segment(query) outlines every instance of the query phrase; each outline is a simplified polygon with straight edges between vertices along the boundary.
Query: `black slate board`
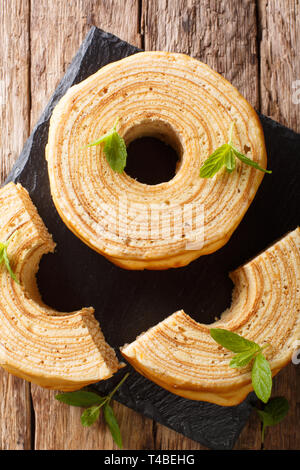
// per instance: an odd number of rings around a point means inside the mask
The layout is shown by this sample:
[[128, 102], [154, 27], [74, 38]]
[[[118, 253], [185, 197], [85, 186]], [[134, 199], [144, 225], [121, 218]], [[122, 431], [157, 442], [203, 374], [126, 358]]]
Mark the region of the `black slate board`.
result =
[[[69, 311], [93, 304], [107, 341], [116, 349], [178, 309], [182, 308], [197, 321], [209, 323], [230, 305], [232, 286], [227, 273], [260, 252], [299, 223], [299, 206], [300, 198], [297, 180], [300, 173], [300, 136], [264, 116], [260, 116], [264, 129], [269, 160], [267, 166], [273, 170], [272, 176], [266, 175], [254, 201], [240, 225], [227, 245], [216, 253], [200, 258], [184, 268], [165, 271], [128, 271], [120, 269], [87, 247], [68, 230], [59, 217], [51, 199], [44, 151], [47, 140], [49, 119], [54, 106], [70, 86], [83, 80], [106, 64], [137, 52], [138, 49], [112, 35], [93, 27], [87, 36], [33, 131], [7, 180], [21, 183], [28, 191], [41, 216], [57, 244], [56, 254], [43, 257], [38, 276], [38, 282], [44, 301], [56, 309]], [[237, 407], [222, 407], [208, 403], [192, 401], [173, 395], [144, 378], [130, 368], [132, 373], [116, 397], [118, 401], [208, 447], [215, 449], [231, 449], [251, 412], [251, 395]], [[102, 392], [112, 388], [125, 372], [124, 368], [115, 377], [104, 383], [96, 384], [97, 389]]]

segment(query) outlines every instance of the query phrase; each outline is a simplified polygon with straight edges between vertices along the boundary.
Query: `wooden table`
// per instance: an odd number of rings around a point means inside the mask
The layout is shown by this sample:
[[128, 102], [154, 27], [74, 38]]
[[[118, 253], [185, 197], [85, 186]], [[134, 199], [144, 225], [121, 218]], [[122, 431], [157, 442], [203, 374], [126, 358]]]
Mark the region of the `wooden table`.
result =
[[[184, 52], [205, 62], [232, 82], [251, 103], [257, 109], [295, 130], [300, 132], [300, 106], [297, 102], [293, 83], [300, 79], [300, 0], [1, 0], [0, 13], [0, 177], [2, 182], [19, 154], [40, 113], [54, 90], [89, 28], [94, 25], [111, 32], [133, 44], [146, 49]], [[39, 388], [0, 371], [0, 449], [115, 449], [111, 436], [101, 421], [86, 430], [80, 423], [80, 410], [60, 404], [54, 399], [54, 393]], [[204, 449], [200, 445], [116, 403], [114, 407], [127, 449]], [[300, 449], [300, 434], [298, 430], [300, 419], [300, 367], [290, 365], [275, 380], [274, 395], [284, 395], [290, 400], [291, 408], [288, 418], [280, 425], [267, 432], [264, 449]], [[261, 449], [260, 423], [254, 413], [236, 445], [236, 449]]]

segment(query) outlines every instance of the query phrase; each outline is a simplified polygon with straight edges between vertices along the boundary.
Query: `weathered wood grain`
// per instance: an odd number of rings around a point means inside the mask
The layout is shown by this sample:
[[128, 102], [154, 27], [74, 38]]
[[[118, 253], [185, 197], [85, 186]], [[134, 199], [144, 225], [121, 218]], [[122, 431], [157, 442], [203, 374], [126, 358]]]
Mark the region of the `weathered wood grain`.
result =
[[137, 0], [72, 0], [72, 4], [63, 0], [31, 0], [30, 36], [31, 40], [31, 93], [32, 97], [31, 116], [31, 129], [35, 123], [43, 107], [55, 89], [85, 36], [92, 25], [96, 26], [109, 32], [113, 32], [121, 38], [135, 45], [140, 46], [140, 39], [138, 27], [138, 17], [139, 13]]
[[[29, 0], [20, 0], [12, 2], [8, 0], [3, 0], [0, 4], [0, 42], [1, 46], [0, 57], [0, 184], [4, 180], [12, 165], [18, 156], [29, 133], [29, 87], [28, 83], [29, 65]], [[29, 449], [31, 444], [31, 418], [29, 385], [23, 381], [13, 377], [0, 369], [0, 449]]]
[[29, 62], [30, 58], [29, 43], [29, 0], [21, 0], [12, 2], [9, 0], [5, 0], [0, 3], [0, 42], [1, 46], [0, 61], [0, 175], [2, 182], [12, 165], [18, 156], [29, 133], [29, 122], [28, 118], [29, 104]]
[[[80, 416], [83, 410], [79, 408], [71, 407], [57, 402], [54, 398], [54, 392], [42, 390], [35, 386], [32, 391], [36, 419], [35, 436], [35, 449], [44, 450], [77, 450], [118, 449], [115, 444], [102, 417], [94, 425], [89, 428], [85, 428], [81, 425]], [[119, 424], [123, 439], [124, 449], [154, 449], [154, 444], [153, 431], [154, 423], [149, 419], [143, 417], [139, 414], [113, 401], [113, 408]]]
[[0, 450], [27, 450], [31, 449], [32, 434], [31, 423], [32, 416], [31, 409], [30, 388], [28, 383], [9, 374], [2, 370], [0, 372], [0, 394], [1, 398], [0, 409]]
[[260, 82], [261, 92], [261, 111], [265, 114], [270, 116], [285, 125], [299, 132], [300, 132], [300, 91], [296, 96], [297, 90], [300, 90], [300, 63], [299, 59], [300, 41], [300, 2], [297, 0], [259, 0], [260, 44], [261, 70], [261, 78]]
[[254, 107], [258, 108], [259, 102], [259, 85], [257, 50], [256, 4], [255, 0], [200, 0], [143, 0], [143, 17], [144, 39], [146, 49], [165, 50], [176, 52], [183, 52], [199, 59], [206, 63], [233, 83]]
[[236, 450], [257, 450], [261, 449], [261, 423], [256, 413], [253, 411], [245, 427], [242, 431], [238, 439], [234, 448]]

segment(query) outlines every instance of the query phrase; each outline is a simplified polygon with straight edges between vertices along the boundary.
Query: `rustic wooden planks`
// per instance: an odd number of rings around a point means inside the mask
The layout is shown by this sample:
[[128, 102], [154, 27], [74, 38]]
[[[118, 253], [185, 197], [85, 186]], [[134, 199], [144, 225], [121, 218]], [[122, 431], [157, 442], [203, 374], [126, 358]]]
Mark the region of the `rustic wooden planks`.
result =
[[[58, 403], [54, 398], [54, 392], [46, 391], [34, 386], [32, 392], [36, 418], [35, 433], [35, 449], [44, 450], [48, 449], [59, 450], [75, 450], [82, 449], [86, 450], [99, 449], [117, 449], [102, 418], [90, 428], [84, 428], [80, 422], [80, 416], [83, 410]], [[154, 423], [150, 420], [131, 410], [126, 407], [114, 402], [113, 407], [119, 423], [123, 438], [124, 449], [153, 449], [155, 445], [153, 435], [153, 431]]]
[[3, 180], [22, 149], [24, 143], [29, 134], [29, 124], [28, 115], [30, 104], [29, 76], [30, 64], [29, 31], [29, 0], [20, 0], [16, 2], [12, 2], [8, 0], [4, 0], [0, 5], [0, 42], [1, 46], [0, 63], [0, 127], [1, 131], [0, 138], [0, 178]]
[[64, 0], [31, 0], [30, 30], [31, 46], [31, 92], [32, 96], [31, 117], [31, 128], [37, 119], [41, 111], [56, 87], [90, 27], [94, 25], [109, 32], [113, 32], [134, 45], [140, 46], [140, 41], [138, 27], [138, 2], [134, 0], [106, 0], [100, 2], [96, 0], [73, 0], [72, 5]]
[[[256, 108], [300, 132], [299, 104], [294, 103], [292, 83], [300, 79], [300, 67], [297, 55], [300, 45], [299, 22], [300, 4], [298, 0], [239, 0], [108, 0], [73, 0], [72, 5], [63, 0], [2, 0], [0, 8], [0, 143], [0, 179], [4, 178], [20, 151], [25, 140], [88, 30], [93, 24], [141, 47], [184, 52], [202, 60], [229, 79]], [[31, 421], [29, 384], [0, 372], [0, 449], [26, 449], [33, 445], [38, 449], [88, 449], [115, 448], [109, 432], [101, 421], [88, 430], [80, 426], [80, 410], [60, 404], [53, 399], [54, 393], [32, 386], [31, 388], [35, 419]], [[116, 403], [114, 408], [119, 420], [124, 440], [124, 447], [128, 449], [203, 449], [200, 445]], [[300, 375], [299, 367], [291, 365], [275, 381], [274, 394], [286, 395], [291, 403], [291, 413], [286, 421], [267, 433], [264, 448], [300, 449], [300, 438], [296, 431], [300, 417], [300, 405], [299, 401]], [[235, 447], [241, 449], [257, 449], [261, 447], [260, 422], [254, 413]], [[33, 422], [34, 436], [30, 434]]]
[[186, 0], [143, 0], [143, 14], [144, 40], [146, 49], [166, 50], [185, 53], [203, 61], [231, 81], [250, 102], [257, 109], [259, 102], [259, 85], [257, 47], [256, 0], [243, 0], [238, 2], [234, 0], [206, 0], [202, 1]]
[[[29, 0], [13, 2], [9, 0], [3, 0], [0, 5], [0, 97], [0, 183], [3, 181], [12, 165], [18, 156], [29, 133], [29, 81], [28, 77], [30, 56], [29, 41]], [[1, 369], [0, 374], [0, 449], [29, 449], [31, 444], [31, 416], [29, 384], [8, 374]]]
[[300, 2], [296, 0], [275, 0], [271, 1], [263, 0], [259, 0], [260, 43], [261, 73], [260, 85], [261, 89], [261, 111], [265, 114], [270, 116], [285, 125], [299, 132], [300, 132], [300, 103], [295, 103], [293, 97], [296, 90], [292, 86], [298, 79], [299, 83], [294, 85], [300, 88], [300, 63], [299, 59], [300, 37]]

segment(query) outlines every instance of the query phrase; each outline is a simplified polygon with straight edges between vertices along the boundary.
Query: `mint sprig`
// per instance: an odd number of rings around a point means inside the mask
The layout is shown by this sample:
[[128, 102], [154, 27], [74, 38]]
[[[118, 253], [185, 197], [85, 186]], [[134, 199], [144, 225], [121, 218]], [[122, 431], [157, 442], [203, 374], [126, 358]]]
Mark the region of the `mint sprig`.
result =
[[285, 417], [288, 413], [289, 409], [289, 403], [285, 397], [273, 397], [262, 410], [255, 408], [259, 416], [259, 417], [263, 424], [262, 429], [262, 443], [264, 442], [265, 432], [266, 427], [273, 426], [279, 424]]
[[101, 397], [98, 393], [82, 390], [78, 390], [80, 391], [69, 392], [58, 394], [54, 397], [61, 402], [67, 404], [71, 406], [84, 407], [90, 407], [101, 404], [105, 398]]
[[85, 390], [78, 390], [80, 391], [62, 393], [55, 396], [56, 400], [71, 406], [84, 407], [87, 409], [81, 414], [81, 422], [83, 426], [90, 426], [96, 422], [100, 415], [101, 409], [103, 409], [104, 418], [109, 428], [113, 438], [118, 447], [122, 448], [123, 446], [121, 434], [118, 423], [111, 406], [110, 407], [110, 402], [113, 396], [125, 381], [129, 375], [129, 373], [127, 373], [109, 395], [103, 397], [97, 393]]
[[5, 266], [11, 277], [15, 282], [19, 284], [19, 282], [17, 278], [10, 265], [9, 257], [8, 256], [7, 249], [11, 240], [12, 237], [11, 237], [4, 243], [0, 242], [0, 266], [3, 262]]
[[227, 144], [224, 144], [215, 150], [207, 159], [202, 166], [200, 170], [200, 177], [205, 178], [212, 178], [221, 168], [226, 167], [226, 171], [230, 173], [233, 172], [236, 166], [236, 158], [237, 158], [244, 163], [266, 173], [272, 173], [272, 171], [265, 169], [261, 167], [254, 161], [249, 158], [240, 152], [233, 146], [232, 139], [233, 128], [235, 123], [233, 122], [230, 129], [229, 136], [229, 140]]
[[275, 397], [270, 399], [272, 388], [272, 374], [269, 362], [261, 352], [270, 345], [266, 344], [262, 347], [256, 343], [228, 330], [213, 327], [210, 331], [211, 336], [218, 344], [231, 351], [237, 353], [231, 360], [229, 364], [230, 367], [238, 368], [247, 366], [252, 361], [252, 366], [251, 375], [253, 388], [257, 396], [265, 405], [263, 410], [255, 408], [263, 424], [262, 429], [262, 442], [264, 442], [265, 429], [269, 426], [273, 426], [282, 421], [288, 412], [289, 406], [287, 399], [283, 397]]
[[95, 146], [100, 144], [104, 144], [104, 152], [107, 160], [111, 168], [118, 173], [123, 173], [127, 160], [127, 152], [126, 145], [124, 140], [117, 131], [117, 126], [120, 119], [117, 119], [112, 129], [97, 140], [85, 146], [90, 147]]
[[254, 390], [258, 398], [265, 403], [267, 403], [271, 395], [272, 387], [272, 374], [271, 369], [269, 363], [263, 354], [260, 351], [256, 356], [253, 363], [251, 375], [252, 377], [252, 382]]
[[123, 446], [122, 441], [122, 437], [120, 431], [118, 423], [114, 414], [113, 410], [110, 405], [107, 402], [104, 407], [104, 417], [107, 424], [110, 430], [112, 436], [115, 442], [118, 446], [120, 448], [124, 447]]
[[269, 363], [262, 352], [268, 345], [260, 346], [256, 343], [245, 338], [237, 334], [227, 330], [219, 328], [210, 328], [210, 334], [216, 342], [225, 348], [233, 352], [237, 353], [230, 361], [229, 366], [235, 368], [246, 367], [252, 360], [253, 362], [251, 375], [253, 388], [257, 396], [262, 402], [267, 403], [270, 397], [272, 389], [272, 375]]
[[259, 349], [259, 347], [256, 343], [228, 330], [223, 329], [219, 328], [210, 328], [210, 334], [214, 340], [225, 348], [233, 352], [238, 353], [242, 353], [249, 350], [253, 351], [253, 352]]

